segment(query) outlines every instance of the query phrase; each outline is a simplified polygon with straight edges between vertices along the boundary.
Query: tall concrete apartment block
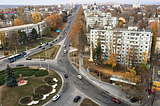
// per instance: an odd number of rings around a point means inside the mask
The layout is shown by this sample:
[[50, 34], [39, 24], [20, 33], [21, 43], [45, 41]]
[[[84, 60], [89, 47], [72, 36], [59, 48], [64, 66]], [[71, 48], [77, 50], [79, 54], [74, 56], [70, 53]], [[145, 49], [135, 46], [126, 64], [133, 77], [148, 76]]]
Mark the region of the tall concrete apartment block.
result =
[[[110, 42], [113, 42], [113, 47], [115, 47], [115, 37], [118, 36], [118, 40], [117, 51], [120, 51], [120, 54], [117, 59], [117, 63], [124, 64], [125, 64], [125, 60], [124, 57], [126, 57], [127, 53], [130, 48], [134, 46], [134, 48], [138, 57], [136, 61], [136, 63], [141, 63], [143, 58], [142, 53], [146, 51], [149, 57], [150, 57], [150, 51], [152, 39], [152, 30], [150, 29], [138, 29], [138, 27], [130, 26], [127, 28], [120, 28], [106, 27], [105, 30], [97, 29], [91, 29], [90, 32], [90, 45], [92, 41], [93, 43], [94, 48], [96, 48], [98, 38], [100, 37], [101, 47], [102, 51], [104, 55], [109, 56], [108, 50], [110, 45]], [[92, 59], [92, 46], [90, 46], [90, 53], [90, 59]]]
[[86, 19], [86, 27], [88, 31], [88, 27], [93, 28], [96, 23], [100, 26], [101, 24], [102, 26], [109, 25], [113, 25], [111, 26], [116, 27], [117, 24], [118, 26], [118, 17], [112, 17], [111, 13], [109, 12], [103, 12], [100, 10], [99, 10], [97, 5], [96, 4], [96, 3], [89, 8], [91, 9], [85, 9], [84, 11], [84, 15]]

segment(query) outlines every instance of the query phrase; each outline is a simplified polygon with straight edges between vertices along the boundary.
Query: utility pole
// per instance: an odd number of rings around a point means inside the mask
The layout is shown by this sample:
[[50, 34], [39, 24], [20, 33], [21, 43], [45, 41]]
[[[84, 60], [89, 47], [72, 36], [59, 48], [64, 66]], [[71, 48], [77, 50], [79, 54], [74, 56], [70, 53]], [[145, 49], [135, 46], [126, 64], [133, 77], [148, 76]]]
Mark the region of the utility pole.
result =
[[40, 55], [39, 55], [40, 67], [41, 67]]

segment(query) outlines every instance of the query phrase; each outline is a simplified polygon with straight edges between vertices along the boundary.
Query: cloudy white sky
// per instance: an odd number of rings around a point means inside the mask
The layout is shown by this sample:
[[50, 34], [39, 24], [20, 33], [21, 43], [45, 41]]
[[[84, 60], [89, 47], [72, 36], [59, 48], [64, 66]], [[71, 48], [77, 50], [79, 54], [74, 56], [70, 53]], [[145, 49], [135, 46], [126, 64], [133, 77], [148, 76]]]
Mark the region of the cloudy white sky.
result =
[[56, 4], [67, 3], [71, 3], [78, 2], [79, 4], [92, 3], [97, 2], [95, 3], [100, 3], [113, 2], [118, 3], [129, 4], [138, 3], [138, 1], [141, 3], [155, 3], [160, 2], [160, 0], [0, 0], [0, 5], [49, 5]]

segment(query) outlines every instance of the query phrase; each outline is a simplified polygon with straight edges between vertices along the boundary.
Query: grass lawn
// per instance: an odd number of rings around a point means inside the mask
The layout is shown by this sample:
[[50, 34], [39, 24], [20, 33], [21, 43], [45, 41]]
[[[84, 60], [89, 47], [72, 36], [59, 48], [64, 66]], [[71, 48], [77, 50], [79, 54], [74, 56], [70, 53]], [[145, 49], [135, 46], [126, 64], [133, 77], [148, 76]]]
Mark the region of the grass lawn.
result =
[[[2, 88], [2, 101], [1, 101], [3, 106], [22, 106], [19, 104], [19, 100], [23, 97], [28, 96], [33, 96], [33, 90], [39, 85], [45, 84], [46, 83], [41, 80], [45, 77], [47, 77], [45, 76], [41, 77], [29, 76], [31, 77], [26, 77], [22, 78], [29, 81], [28, 82], [27, 85], [21, 86], [17, 87], [19, 86], [12, 87], [10, 88], [5, 85], [5, 84], [1, 86]], [[59, 89], [61, 88], [62, 82], [61, 78], [56, 72], [52, 71], [51, 70], [49, 75], [46, 76], [48, 76], [52, 76], [50, 77], [57, 78], [58, 80], [58, 84], [56, 88], [56, 92], [53, 94], [52, 94], [45, 99], [46, 100], [41, 101], [36, 105], [31, 105], [34, 106], [40, 106], [42, 105], [51, 99], [54, 95], [58, 93]]]
[[[30, 56], [28, 57], [35, 58], [39, 58], [40, 55], [40, 58], [46, 58], [45, 53], [46, 50], [47, 58], [47, 59], [54, 59], [57, 54], [58, 51], [60, 47], [60, 45], [54, 45], [56, 46], [51, 46], [51, 47], [46, 49], [45, 51], [45, 49], [37, 53]], [[51, 57], [52, 55], [52, 58]]]
[[91, 100], [87, 98], [83, 99], [83, 100], [80, 105], [81, 106], [101, 106], [97, 104]]

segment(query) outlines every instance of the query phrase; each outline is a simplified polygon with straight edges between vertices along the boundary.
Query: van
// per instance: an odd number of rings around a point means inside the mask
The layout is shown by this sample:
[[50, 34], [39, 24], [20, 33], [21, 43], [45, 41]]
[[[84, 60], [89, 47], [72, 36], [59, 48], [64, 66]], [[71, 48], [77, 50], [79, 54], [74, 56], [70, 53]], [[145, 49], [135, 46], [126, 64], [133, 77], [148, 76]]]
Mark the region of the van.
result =
[[67, 52], [67, 50], [64, 50], [64, 54], [68, 53]]

